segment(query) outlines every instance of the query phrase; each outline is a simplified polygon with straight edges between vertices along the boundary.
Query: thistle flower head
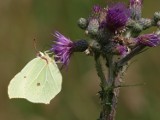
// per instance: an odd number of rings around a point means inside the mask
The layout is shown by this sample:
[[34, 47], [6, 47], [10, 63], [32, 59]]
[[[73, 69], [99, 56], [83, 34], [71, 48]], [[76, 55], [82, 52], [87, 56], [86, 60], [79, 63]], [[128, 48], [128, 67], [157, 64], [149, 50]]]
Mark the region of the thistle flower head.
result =
[[143, 0], [130, 0], [130, 6], [137, 6], [135, 5], [139, 6], [137, 5], [142, 6], [142, 4]]
[[126, 46], [120, 45], [116, 45], [115, 47], [115, 51], [117, 54], [123, 56], [121, 57], [125, 57], [128, 53], [128, 48]]
[[74, 43], [69, 39], [64, 36], [58, 32], [55, 32], [55, 35], [54, 35], [56, 38], [55, 44], [53, 46], [52, 44], [51, 52], [52, 50], [55, 54], [55, 60], [61, 62], [64, 66], [68, 66], [71, 55], [73, 53], [73, 49]]
[[138, 44], [142, 44], [146, 46], [153, 47], [158, 46], [160, 43], [160, 35], [154, 34], [155, 33], [151, 34], [145, 34], [140, 36], [136, 38], [136, 40]]
[[64, 65], [62, 66], [66, 66], [67, 67], [70, 61], [70, 58], [74, 51], [75, 52], [81, 52], [85, 51], [88, 47], [88, 43], [84, 40], [80, 40], [75, 42], [73, 42], [68, 38], [67, 38], [58, 32], [57, 33], [56, 31], [54, 36], [56, 37], [55, 44], [52, 45], [51, 51], [54, 52], [55, 56], [55, 60], [58, 61]]
[[87, 29], [88, 33], [94, 35], [96, 35], [98, 33], [99, 27], [99, 23], [98, 19], [91, 18], [93, 19], [90, 19]]
[[102, 8], [98, 5], [94, 5], [92, 9], [93, 13], [97, 13], [101, 12]]
[[144, 1], [140, 0], [130, 0], [130, 8], [132, 16], [133, 19], [138, 20], [141, 18], [141, 14], [142, 2]]
[[117, 3], [115, 4], [114, 4], [110, 6], [109, 6], [106, 17], [106, 25], [108, 29], [114, 32], [119, 29], [125, 26], [130, 16], [130, 11], [126, 6], [125, 4], [121, 3]]
[[130, 5], [142, 5], [142, 2], [144, 1], [140, 0], [130, 0]]

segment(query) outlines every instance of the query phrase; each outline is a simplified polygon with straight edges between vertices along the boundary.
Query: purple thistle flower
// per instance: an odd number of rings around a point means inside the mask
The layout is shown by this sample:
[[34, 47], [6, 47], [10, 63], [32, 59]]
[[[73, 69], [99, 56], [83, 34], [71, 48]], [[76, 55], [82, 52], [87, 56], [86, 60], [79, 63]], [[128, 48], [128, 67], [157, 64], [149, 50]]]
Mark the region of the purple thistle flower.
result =
[[130, 11], [126, 6], [125, 4], [121, 3], [116, 3], [118, 4], [114, 4], [110, 6], [109, 7], [107, 13], [106, 20], [106, 24], [107, 28], [113, 32], [114, 32], [119, 29], [125, 26], [130, 16]]
[[121, 45], [117, 45], [115, 48], [116, 53], [122, 56], [123, 57], [125, 57], [128, 53], [128, 48], [125, 46]]
[[62, 66], [68, 66], [70, 59], [70, 58], [74, 51], [75, 52], [81, 52], [85, 51], [88, 47], [88, 43], [84, 40], [80, 40], [75, 42], [73, 42], [68, 38], [67, 38], [60, 33], [56, 31], [54, 37], [55, 35], [56, 39], [55, 44], [52, 45], [51, 51], [54, 52], [55, 56], [55, 60], [60, 62], [64, 65]]
[[102, 8], [98, 5], [94, 5], [92, 9], [92, 10], [94, 13], [98, 13], [101, 12]]
[[53, 51], [55, 54], [55, 60], [57, 61], [61, 61], [59, 62], [63, 63], [63, 65], [68, 66], [69, 62], [69, 60], [73, 51], [73, 49], [74, 43], [69, 39], [64, 36], [58, 32], [57, 33], [56, 31], [54, 36], [57, 38], [54, 45], [52, 46], [51, 51]]
[[130, 0], [130, 4], [131, 6], [138, 5], [142, 6], [142, 4], [143, 0]]
[[133, 19], [138, 20], [141, 18], [141, 14], [142, 4], [143, 0], [130, 0], [130, 4], [131, 16]]
[[160, 35], [154, 34], [155, 33], [151, 34], [148, 34], [142, 35], [134, 39], [138, 42], [137, 43], [145, 45], [145, 46], [154, 47], [160, 44]]

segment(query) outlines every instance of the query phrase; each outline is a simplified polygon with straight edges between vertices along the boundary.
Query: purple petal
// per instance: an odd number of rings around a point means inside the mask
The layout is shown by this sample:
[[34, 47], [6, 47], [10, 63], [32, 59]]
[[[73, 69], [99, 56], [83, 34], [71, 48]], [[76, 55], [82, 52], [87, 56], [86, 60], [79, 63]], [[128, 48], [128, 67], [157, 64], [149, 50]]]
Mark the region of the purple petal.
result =
[[125, 4], [121, 3], [116, 3], [118, 4], [114, 4], [110, 6], [109, 7], [107, 13], [106, 20], [106, 24], [108, 29], [114, 32], [115, 31], [119, 29], [120, 28], [124, 27], [126, 24], [130, 16], [130, 11], [126, 6]]
[[51, 52], [52, 50], [55, 54], [55, 60], [60, 62], [64, 65], [62, 66], [68, 66], [71, 55], [73, 51], [72, 50], [74, 46], [73, 42], [69, 39], [67, 38], [57, 31], [56, 31], [54, 35], [56, 39], [54, 42], [56, 43], [53, 45], [52, 44]]
[[160, 43], [160, 35], [154, 34], [146, 34], [142, 35], [136, 38], [136, 41], [140, 44], [142, 44], [146, 46], [153, 47], [158, 46]]

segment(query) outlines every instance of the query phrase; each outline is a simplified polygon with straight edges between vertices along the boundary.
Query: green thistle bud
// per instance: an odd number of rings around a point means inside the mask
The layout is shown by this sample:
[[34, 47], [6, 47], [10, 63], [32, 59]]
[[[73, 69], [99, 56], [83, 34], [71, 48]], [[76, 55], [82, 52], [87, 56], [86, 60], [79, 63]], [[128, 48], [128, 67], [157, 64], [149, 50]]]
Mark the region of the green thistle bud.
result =
[[154, 15], [154, 20], [156, 24], [160, 19], [160, 12], [155, 12]]
[[80, 18], [78, 21], [78, 26], [82, 29], [86, 29], [88, 25], [88, 20], [84, 18]]

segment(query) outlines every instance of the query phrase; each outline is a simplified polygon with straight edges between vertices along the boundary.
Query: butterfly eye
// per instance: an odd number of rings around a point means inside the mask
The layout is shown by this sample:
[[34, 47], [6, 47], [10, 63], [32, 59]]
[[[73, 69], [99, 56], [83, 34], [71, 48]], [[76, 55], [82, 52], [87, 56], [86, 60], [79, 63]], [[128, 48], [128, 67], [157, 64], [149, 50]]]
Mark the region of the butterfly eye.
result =
[[45, 55], [41, 52], [38, 52], [37, 55], [39, 57], [41, 57]]

